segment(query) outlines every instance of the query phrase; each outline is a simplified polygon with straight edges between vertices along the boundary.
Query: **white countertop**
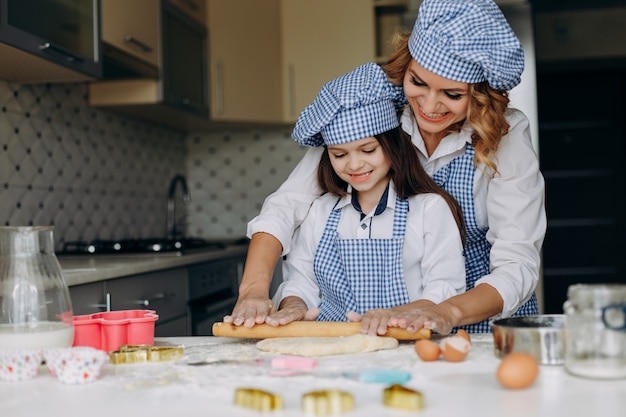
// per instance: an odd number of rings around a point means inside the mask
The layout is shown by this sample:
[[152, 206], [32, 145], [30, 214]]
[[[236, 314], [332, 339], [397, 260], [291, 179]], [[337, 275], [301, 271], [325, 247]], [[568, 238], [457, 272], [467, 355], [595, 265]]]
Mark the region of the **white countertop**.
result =
[[157, 254], [138, 254], [88, 255], [58, 256], [64, 278], [68, 286], [83, 284], [110, 279], [180, 267], [238, 256], [245, 254], [247, 250], [248, 245], [234, 245], [221, 249], [214, 249], [203, 251], [198, 251], [182, 255], [174, 252]]
[[[368, 368], [402, 368], [411, 372], [413, 378], [404, 386], [423, 392], [426, 407], [418, 413], [388, 408], [382, 404], [383, 384], [363, 383], [340, 377], [307, 375], [284, 377], [269, 376], [266, 368], [249, 365], [214, 365], [193, 367], [178, 363], [126, 365], [106, 365], [99, 381], [84, 385], [64, 385], [42, 367], [39, 375], [32, 380], [16, 383], [0, 382], [0, 416], [14, 417], [29, 416], [97, 417], [246, 416], [303, 416], [299, 399], [304, 393], [317, 389], [337, 388], [353, 393], [356, 408], [345, 416], [373, 417], [418, 415], [422, 417], [444, 416], [449, 417], [560, 417], [623, 417], [626, 412], [626, 380], [607, 381], [585, 379], [570, 375], [560, 366], [542, 366], [537, 381], [528, 389], [512, 391], [502, 388], [494, 377], [499, 361], [493, 353], [492, 335], [473, 335], [472, 349], [465, 362], [451, 363], [441, 360], [434, 362], [422, 362], [413, 351], [413, 342], [402, 342], [397, 349], [360, 354], [320, 357], [317, 372], [355, 371]], [[188, 337], [184, 338], [156, 338], [156, 344], [183, 344], [189, 356], [234, 359], [248, 359], [272, 356], [256, 349], [256, 341], [213, 337]], [[243, 387], [259, 388], [283, 396], [283, 410], [264, 414], [235, 406], [233, 400], [235, 389]]]

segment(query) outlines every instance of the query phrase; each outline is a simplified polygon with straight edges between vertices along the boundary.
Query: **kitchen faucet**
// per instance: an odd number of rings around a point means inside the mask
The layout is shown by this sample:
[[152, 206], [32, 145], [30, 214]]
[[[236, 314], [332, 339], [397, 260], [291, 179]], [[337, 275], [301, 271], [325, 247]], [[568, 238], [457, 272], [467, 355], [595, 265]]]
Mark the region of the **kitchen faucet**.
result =
[[177, 229], [176, 218], [176, 199], [175, 199], [177, 184], [180, 183], [183, 191], [183, 201], [184, 205], [188, 205], [191, 199], [188, 188], [186, 178], [182, 175], [178, 174], [173, 177], [170, 183], [167, 202], [167, 218], [166, 235], [167, 239], [176, 239], [180, 236], [184, 236], [184, 229], [181, 234]]

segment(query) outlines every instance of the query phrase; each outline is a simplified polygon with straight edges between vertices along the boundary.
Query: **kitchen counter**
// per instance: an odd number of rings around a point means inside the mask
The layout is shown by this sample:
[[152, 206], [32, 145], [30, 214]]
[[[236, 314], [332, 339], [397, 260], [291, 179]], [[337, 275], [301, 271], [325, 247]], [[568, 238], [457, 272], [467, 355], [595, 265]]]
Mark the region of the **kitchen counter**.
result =
[[[49, 415], [71, 417], [148, 416], [152, 417], [193, 416], [303, 416], [300, 403], [302, 394], [317, 389], [337, 388], [352, 393], [356, 408], [345, 416], [373, 417], [418, 415], [422, 417], [438, 416], [455, 417], [559, 417], [622, 417], [626, 408], [626, 384], [624, 380], [609, 381], [584, 379], [570, 375], [560, 366], [542, 366], [537, 381], [529, 388], [522, 390], [506, 390], [494, 378], [499, 361], [494, 355], [492, 335], [473, 335], [471, 353], [464, 362], [454, 363], [442, 361], [422, 362], [413, 351], [413, 342], [402, 342], [397, 349], [366, 353], [320, 357], [318, 367], [313, 371], [324, 374], [320, 376], [305, 375], [282, 377], [270, 376], [266, 368], [245, 364], [227, 365], [189, 366], [182, 363], [123, 365], [106, 365], [99, 380], [87, 385], [64, 385], [42, 367], [38, 376], [31, 380], [17, 383], [0, 382], [0, 415], [13, 417]], [[399, 368], [411, 371], [412, 379], [404, 386], [423, 392], [426, 407], [417, 413], [388, 408], [382, 404], [383, 384], [363, 383], [336, 375], [340, 371], [357, 371], [367, 368]], [[193, 359], [203, 358], [247, 359], [270, 357], [268, 353], [257, 351], [254, 338], [249, 340], [213, 337], [190, 337], [186, 338], [156, 338], [156, 345], [184, 345], [187, 356]], [[260, 388], [283, 396], [283, 411], [262, 413], [235, 406], [233, 400], [235, 389], [242, 387]]]
[[186, 266], [244, 255], [247, 251], [248, 245], [242, 244], [240, 245], [228, 245], [223, 249], [216, 249], [198, 250], [184, 254], [177, 252], [130, 254], [58, 256], [64, 278], [68, 286], [77, 285], [133, 275]]

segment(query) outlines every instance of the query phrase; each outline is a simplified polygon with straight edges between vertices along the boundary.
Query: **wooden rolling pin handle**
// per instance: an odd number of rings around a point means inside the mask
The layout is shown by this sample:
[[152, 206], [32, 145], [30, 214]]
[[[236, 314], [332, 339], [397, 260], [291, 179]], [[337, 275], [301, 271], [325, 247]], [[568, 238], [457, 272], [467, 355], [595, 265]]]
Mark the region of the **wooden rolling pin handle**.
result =
[[[243, 326], [235, 326], [230, 323], [217, 322], [212, 325], [213, 336], [240, 338], [256, 338], [261, 339], [281, 337], [331, 337], [346, 336], [360, 333], [360, 323], [344, 322], [297, 321], [281, 326], [271, 326], [267, 324], [257, 324], [251, 328], [247, 328]], [[408, 340], [429, 339], [431, 336], [431, 330], [423, 328], [414, 333], [410, 333], [403, 329], [397, 328], [388, 328], [387, 332], [384, 336], [392, 337], [401, 340]]]

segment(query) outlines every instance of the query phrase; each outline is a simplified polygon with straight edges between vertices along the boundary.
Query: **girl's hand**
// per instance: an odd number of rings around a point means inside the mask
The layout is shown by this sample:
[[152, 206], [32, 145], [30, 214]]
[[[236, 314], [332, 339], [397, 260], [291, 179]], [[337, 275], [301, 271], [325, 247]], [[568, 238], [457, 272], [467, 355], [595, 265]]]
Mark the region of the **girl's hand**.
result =
[[346, 316], [350, 322], [361, 322], [361, 333], [371, 335], [377, 335], [382, 336], [386, 334], [390, 319], [397, 313], [392, 309], [372, 309], [361, 315], [354, 312], [348, 312]]
[[274, 311], [265, 318], [265, 323], [274, 326], [284, 325], [294, 321], [298, 321], [306, 319], [308, 313], [309, 314], [306, 303], [298, 297], [290, 296], [282, 300], [279, 311]]
[[274, 303], [270, 299], [261, 297], [250, 297], [246, 298], [239, 298], [231, 314], [224, 317], [223, 320], [226, 323], [231, 323], [236, 326], [244, 325], [244, 327], [250, 328], [257, 324], [264, 323], [266, 319], [275, 309]]

